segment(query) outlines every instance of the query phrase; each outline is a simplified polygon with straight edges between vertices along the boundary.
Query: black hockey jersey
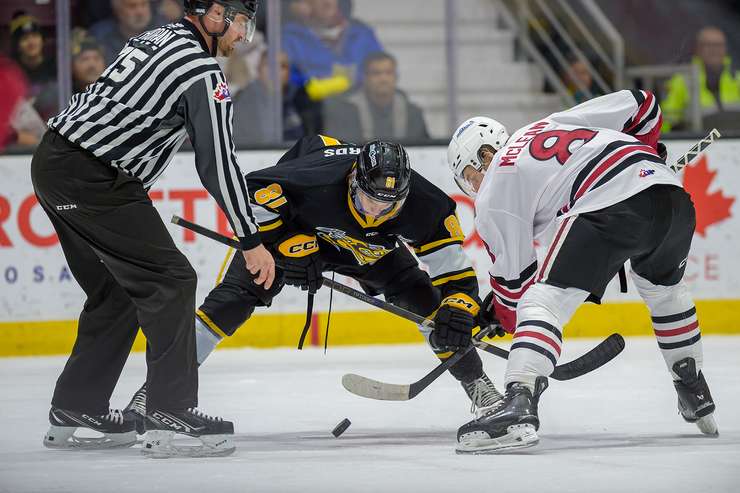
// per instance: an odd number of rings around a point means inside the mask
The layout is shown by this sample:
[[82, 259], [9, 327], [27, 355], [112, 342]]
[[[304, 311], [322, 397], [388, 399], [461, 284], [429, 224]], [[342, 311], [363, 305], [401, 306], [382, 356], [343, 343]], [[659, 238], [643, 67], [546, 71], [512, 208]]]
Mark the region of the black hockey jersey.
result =
[[301, 233], [315, 235], [324, 259], [330, 263], [342, 266], [351, 266], [372, 264], [396, 248], [411, 247], [417, 256], [427, 267], [433, 284], [441, 289], [443, 297], [455, 293], [464, 293], [476, 297], [478, 288], [476, 275], [462, 247], [464, 236], [455, 212], [456, 203], [439, 189], [413, 170], [410, 191], [400, 212], [394, 216], [392, 212], [380, 218], [367, 217], [356, 210], [349, 194], [348, 181], [361, 148], [353, 144], [344, 144], [335, 139], [319, 135], [301, 139], [280, 159], [277, 165], [249, 173], [247, 179], [252, 211], [258, 222], [263, 243], [269, 246], [290, 235]]

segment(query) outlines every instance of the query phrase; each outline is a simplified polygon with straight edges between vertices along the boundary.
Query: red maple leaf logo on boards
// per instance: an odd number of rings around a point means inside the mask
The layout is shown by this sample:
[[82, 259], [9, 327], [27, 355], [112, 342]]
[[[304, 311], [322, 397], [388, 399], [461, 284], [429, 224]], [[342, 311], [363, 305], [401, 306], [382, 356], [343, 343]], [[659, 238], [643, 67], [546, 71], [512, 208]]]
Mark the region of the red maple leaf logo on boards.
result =
[[730, 210], [736, 198], [726, 197], [721, 190], [710, 193], [707, 193], [717, 173], [708, 169], [706, 156], [702, 156], [696, 163], [686, 167], [683, 176], [683, 184], [685, 189], [691, 196], [696, 209], [696, 233], [706, 238], [706, 228], [731, 217]]

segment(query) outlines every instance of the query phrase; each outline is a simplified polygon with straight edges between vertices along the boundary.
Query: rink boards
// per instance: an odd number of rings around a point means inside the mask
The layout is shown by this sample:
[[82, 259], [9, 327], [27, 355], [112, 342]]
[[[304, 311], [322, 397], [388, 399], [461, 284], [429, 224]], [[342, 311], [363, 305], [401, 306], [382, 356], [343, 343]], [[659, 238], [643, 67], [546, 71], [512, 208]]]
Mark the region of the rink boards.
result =
[[[30, 156], [7, 156], [0, 159], [0, 270], [0, 356], [65, 353], [72, 347], [76, 319], [84, 301], [84, 295], [71, 276], [51, 225], [36, 201], [30, 181]], [[736, 314], [740, 312], [740, 266], [737, 250], [740, 245], [740, 223], [736, 215], [736, 198], [740, 193], [740, 140], [725, 139], [716, 143], [685, 173], [684, 180], [697, 208], [697, 230], [688, 262], [686, 279], [696, 300], [704, 333], [740, 333]], [[230, 233], [227, 222], [200, 183], [190, 153], [180, 153], [152, 190], [151, 197], [178, 245], [191, 261], [199, 277], [197, 300], [201, 301], [217, 281], [230, 252], [225, 247], [169, 224], [170, 215], [176, 214], [226, 234]], [[331, 345], [420, 342], [421, 337], [413, 324], [336, 293], [334, 293], [329, 341]], [[632, 288], [627, 294], [619, 294], [616, 280], [610, 284], [603, 306], [584, 305], [564, 331], [568, 337], [601, 336], [617, 331], [625, 335], [647, 335], [651, 333], [649, 316]], [[269, 310], [258, 310], [246, 325], [222, 343], [222, 347], [235, 346], [273, 347], [295, 345], [304, 322], [306, 298], [300, 291], [287, 287]], [[465, 248], [477, 269], [482, 292], [488, 292], [486, 271], [490, 261], [473, 226], [472, 201], [458, 191], [450, 178], [446, 164], [446, 149], [442, 147], [409, 148], [413, 168], [457, 200], [460, 219], [467, 236]], [[329, 295], [326, 287], [316, 298], [309, 343], [323, 346]], [[247, 171], [275, 164], [282, 151], [239, 152], [239, 164]], [[686, 151], [694, 141], [669, 141], [668, 148], [672, 159]], [[352, 280], [337, 275], [336, 280], [358, 287]], [[144, 339], [139, 336], [135, 348], [144, 349]]]

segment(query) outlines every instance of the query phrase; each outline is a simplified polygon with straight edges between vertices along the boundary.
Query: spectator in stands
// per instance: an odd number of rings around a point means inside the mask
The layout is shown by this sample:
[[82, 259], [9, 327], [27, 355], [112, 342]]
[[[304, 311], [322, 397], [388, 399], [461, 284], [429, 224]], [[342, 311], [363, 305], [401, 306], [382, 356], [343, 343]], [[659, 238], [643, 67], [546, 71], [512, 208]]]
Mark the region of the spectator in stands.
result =
[[327, 135], [356, 143], [363, 143], [377, 138], [410, 141], [424, 140], [429, 138], [422, 111], [418, 106], [410, 102], [405, 93], [397, 88], [398, 76], [396, 59], [386, 52], [378, 52], [368, 56], [363, 64], [364, 82], [360, 89], [348, 97], [341, 96], [327, 101], [324, 106], [324, 130]]
[[112, 63], [129, 39], [146, 31], [157, 27], [166, 23], [167, 21], [153, 14], [150, 0], [110, 0], [115, 18], [109, 18], [95, 23], [90, 29], [90, 34], [98, 40], [102, 47], [107, 65]]
[[14, 12], [10, 25], [12, 56], [23, 71], [29, 84], [27, 96], [31, 101], [35, 109], [41, 116], [45, 120], [55, 115], [58, 111], [58, 100], [56, 79], [57, 75], [56, 63], [52, 57], [46, 57], [44, 50], [44, 38], [38, 20], [22, 11]]
[[309, 24], [311, 18], [312, 4], [311, 0], [283, 0], [284, 11], [285, 13], [284, 18], [288, 21], [292, 21], [300, 24], [307, 25]]
[[568, 61], [570, 70], [563, 75], [564, 80], [568, 89], [574, 98], [577, 104], [597, 96], [603, 95], [603, 93], [594, 81], [591, 73], [586, 63], [577, 57], [571, 56]]
[[[266, 50], [261, 57], [257, 78], [234, 97], [234, 139], [237, 146], [242, 147], [275, 143], [271, 136], [275, 116], [272, 110], [273, 85], [269, 76], [269, 60]], [[319, 128], [317, 117], [319, 113], [318, 104], [310, 101], [302, 88], [292, 83], [289, 76], [290, 64], [287, 54], [281, 53], [279, 57], [280, 78], [282, 89], [282, 111], [283, 141], [294, 141], [308, 133], [317, 133]]]
[[3, 96], [0, 100], [0, 152], [4, 149], [7, 144], [14, 142], [13, 136], [14, 132], [13, 122], [12, 121], [17, 112], [19, 105], [24, 103], [26, 91], [28, 86], [23, 73], [16, 64], [0, 55], [0, 88], [2, 86]]
[[104, 71], [106, 67], [103, 51], [96, 39], [90, 36], [83, 30], [78, 28], [73, 31], [71, 40], [72, 62], [73, 92], [84, 92], [87, 86], [95, 82]]
[[[695, 55], [691, 61], [699, 68], [699, 78], [700, 104], [703, 115], [715, 114], [727, 111], [740, 111], [740, 73], [734, 69], [730, 58], [727, 54], [726, 36], [719, 28], [709, 26], [700, 30], [697, 35], [695, 49]], [[688, 119], [687, 111], [690, 106], [691, 96], [688, 84], [683, 74], [676, 74], [667, 82], [667, 92], [661, 104], [664, 120], [663, 131], [685, 128]]]
[[339, 0], [310, 0], [311, 10], [307, 24], [293, 21], [284, 25], [282, 35], [282, 46], [291, 60], [302, 83], [305, 83], [307, 92], [312, 99], [317, 100], [342, 93], [362, 83], [362, 63], [369, 54], [383, 49], [370, 26], [350, 17], [352, 4], [344, 2], [342, 9]]
[[162, 18], [167, 22], [177, 22], [184, 16], [184, 12], [182, 2], [178, 0], [160, 0], [158, 8], [158, 11]]

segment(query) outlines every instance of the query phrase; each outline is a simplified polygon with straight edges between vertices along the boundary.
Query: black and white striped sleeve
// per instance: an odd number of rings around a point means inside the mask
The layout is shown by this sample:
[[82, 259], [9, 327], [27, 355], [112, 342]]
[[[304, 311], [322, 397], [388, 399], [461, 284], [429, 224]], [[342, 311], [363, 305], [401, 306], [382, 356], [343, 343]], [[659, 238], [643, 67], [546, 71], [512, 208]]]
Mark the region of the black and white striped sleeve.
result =
[[237, 164], [233, 139], [233, 107], [228, 87], [221, 73], [215, 72], [207, 75], [192, 85], [183, 95], [183, 103], [187, 130], [194, 149], [197, 171], [204, 186], [217, 202], [229, 220], [234, 232], [245, 249], [251, 249], [261, 243], [258, 227], [249, 205], [246, 177]]

